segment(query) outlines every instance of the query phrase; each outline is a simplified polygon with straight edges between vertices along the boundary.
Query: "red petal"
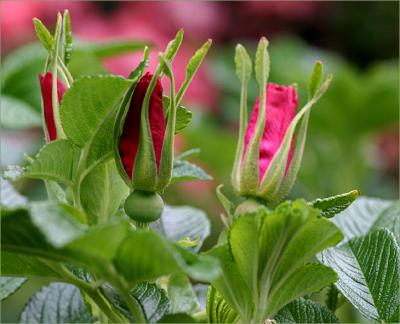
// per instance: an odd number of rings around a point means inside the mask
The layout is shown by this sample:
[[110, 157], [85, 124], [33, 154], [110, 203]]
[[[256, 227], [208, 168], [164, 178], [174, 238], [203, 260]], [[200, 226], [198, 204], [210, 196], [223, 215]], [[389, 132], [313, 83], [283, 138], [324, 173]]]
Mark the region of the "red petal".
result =
[[[135, 89], [131, 100], [129, 109], [124, 123], [123, 132], [120, 140], [119, 149], [122, 162], [125, 170], [129, 177], [132, 178], [132, 176], [135, 160], [139, 144], [140, 130], [140, 119], [144, 97], [153, 75], [148, 72], [140, 79]], [[150, 127], [157, 167], [159, 167], [164, 139], [166, 126], [162, 102], [162, 96], [163, 90], [160, 79], [158, 78], [153, 92], [150, 99], [149, 111]]]
[[[293, 86], [282, 86], [270, 83], [269, 83], [266, 90], [266, 124], [260, 145], [259, 166], [259, 173], [260, 179], [263, 177], [271, 161], [281, 144], [285, 135], [287, 129], [296, 113], [298, 102], [298, 98], [296, 90]], [[244, 152], [246, 152], [249, 143], [254, 133], [258, 116], [259, 108], [259, 97], [257, 99], [250, 118], [245, 137], [245, 145]], [[294, 147], [294, 142], [292, 138], [292, 142], [286, 166], [287, 171], [292, 159]]]
[[[43, 104], [44, 112], [44, 117], [47, 131], [46, 133], [47, 141], [52, 141], [57, 139], [57, 132], [54, 117], [52, 99], [52, 73], [48, 71], [45, 75], [39, 74], [39, 77], [42, 95]], [[60, 103], [64, 94], [67, 89], [65, 85], [59, 80], [57, 80], [57, 86], [58, 102]]]

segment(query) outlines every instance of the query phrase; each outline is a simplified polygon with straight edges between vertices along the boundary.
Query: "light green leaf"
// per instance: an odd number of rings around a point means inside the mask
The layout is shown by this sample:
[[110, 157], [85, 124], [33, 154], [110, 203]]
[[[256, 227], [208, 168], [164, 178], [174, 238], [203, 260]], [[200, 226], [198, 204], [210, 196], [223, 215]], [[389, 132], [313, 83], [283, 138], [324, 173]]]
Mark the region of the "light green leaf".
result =
[[196, 208], [188, 206], [182, 206], [176, 207], [166, 206], [159, 221], [152, 224], [152, 228], [168, 239], [173, 241], [178, 242], [184, 239], [189, 239], [192, 241], [198, 241], [194, 249], [196, 252], [200, 249], [204, 241], [210, 234], [210, 223], [205, 212]]
[[240, 81], [246, 84], [248, 83], [251, 77], [252, 71], [252, 62], [245, 48], [245, 47], [240, 44], [239, 43], [236, 47], [235, 52], [235, 56], [236, 74]]
[[172, 306], [171, 313], [187, 313], [192, 314], [201, 310], [199, 301], [193, 289], [192, 285], [187, 277], [183, 275], [172, 275], [168, 281], [168, 294], [171, 301]]
[[195, 180], [212, 180], [212, 177], [209, 175], [202, 169], [196, 165], [184, 160], [174, 159], [174, 166], [171, 181], [171, 183], [175, 183], [179, 182]]
[[308, 299], [300, 298], [286, 306], [278, 312], [274, 319], [278, 323], [337, 323], [339, 322], [337, 318], [333, 312], [324, 306], [313, 301]]
[[246, 282], [253, 296], [258, 296], [258, 278], [259, 256], [259, 248], [258, 241], [259, 239], [257, 234], [259, 230], [259, 218], [254, 214], [247, 214], [237, 218], [233, 224], [230, 231], [229, 242], [230, 248], [236, 264], [243, 278]]
[[2, 127], [12, 129], [24, 129], [38, 127], [42, 127], [42, 120], [39, 113], [35, 109], [25, 102], [15, 98], [6, 95], [2, 95], [0, 100], [1, 106], [1, 123]]
[[255, 73], [257, 81], [261, 87], [260, 91], [264, 91], [265, 87], [263, 87], [260, 85], [265, 85], [266, 86], [269, 74], [269, 69], [270, 61], [268, 51], [267, 49], [268, 45], [268, 41], [265, 37], [261, 37], [257, 48], [255, 62]]
[[4, 277], [0, 277], [0, 300], [2, 300], [8, 297], [16, 291], [24, 284], [27, 279], [25, 278]]
[[172, 62], [176, 54], [180, 47], [183, 40], [183, 36], [184, 32], [183, 29], [180, 29], [175, 36], [175, 38], [169, 42], [166, 48], [165, 53], [165, 58], [170, 61]]
[[2, 275], [9, 276], [28, 277], [38, 277], [43, 278], [45, 277], [55, 281], [63, 279], [57, 273], [37, 258], [32, 256], [24, 255], [19, 254], [10, 252], [6, 252], [2, 250], [1, 255], [1, 271]]
[[61, 283], [53, 283], [44, 288], [33, 296], [23, 310], [20, 319], [20, 323], [86, 323], [93, 322], [92, 316], [81, 296], [79, 289], [73, 285]]
[[115, 258], [114, 262], [117, 270], [121, 272], [128, 281], [134, 283], [147, 280], [153, 280], [163, 275], [172, 274], [180, 274], [185, 273], [194, 279], [204, 281], [214, 280], [220, 274], [218, 265], [215, 259], [211, 257], [196, 255], [182, 248], [173, 245], [154, 232], [134, 231], [136, 232], [130, 232], [121, 245]]
[[225, 301], [234, 308], [244, 322], [250, 322], [252, 313], [254, 306], [250, 290], [240, 273], [229, 250], [229, 245], [220, 245], [207, 252], [207, 254], [218, 258], [222, 268], [222, 275], [216, 280], [211, 283], [217, 290]]
[[[185, 107], [181, 105], [177, 106], [176, 117], [175, 134], [179, 133], [183, 130], [188, 126], [192, 119], [192, 112], [190, 111]], [[163, 105], [164, 109], [168, 109], [170, 102], [170, 98], [167, 96], [163, 96]]]
[[129, 194], [129, 189], [119, 175], [115, 165], [115, 161], [113, 160], [97, 165], [83, 180], [81, 186], [81, 203], [88, 217], [89, 224], [101, 223], [102, 224], [107, 222], [109, 217], [115, 213], [123, 200]]
[[358, 190], [353, 190], [349, 192], [342, 194], [327, 198], [317, 199], [310, 203], [313, 207], [321, 210], [321, 216], [323, 217], [330, 218], [338, 214], [343, 211], [347, 208], [359, 197], [360, 193]]
[[27, 198], [18, 193], [10, 182], [1, 178], [0, 181], [0, 205], [9, 208], [14, 208], [26, 205], [27, 201]]
[[320, 264], [307, 264], [300, 267], [282, 282], [271, 290], [268, 301], [265, 317], [267, 318], [273, 315], [285, 305], [290, 302], [308, 293], [319, 291], [323, 288], [336, 281], [338, 277], [332, 269]]
[[333, 268], [339, 276], [336, 286], [341, 292], [362, 314], [371, 319], [384, 322], [397, 322], [400, 320], [399, 316], [400, 304], [399, 296], [400, 292], [399, 288], [400, 264], [400, 250], [393, 234], [386, 229], [372, 231], [364, 237], [352, 239], [347, 243], [341, 246], [324, 251], [320, 257], [323, 263]]
[[53, 180], [59, 182], [71, 185], [74, 180], [74, 178], [80, 154], [80, 149], [71, 142], [70, 140], [60, 139], [59, 140], [53, 141], [43, 146], [31, 164], [27, 166], [24, 176], [29, 178]]
[[70, 89], [64, 95], [61, 106], [61, 120], [65, 134], [78, 146], [83, 146], [92, 140], [101, 129], [102, 133], [110, 136], [113, 132], [113, 128], [107, 129], [102, 128], [103, 124], [111, 114], [115, 113], [117, 106], [123, 98], [126, 92], [132, 84], [132, 81], [116, 76], [94, 76], [92, 77], [83, 77], [75, 81]]
[[307, 87], [309, 99], [310, 99], [315, 96], [322, 81], [323, 75], [323, 65], [321, 61], [316, 61], [312, 72], [308, 81]]
[[210, 286], [208, 289], [207, 298], [206, 308], [208, 320], [209, 323], [236, 323], [240, 319], [238, 315], [235, 311], [222, 297], [219, 293], [214, 287]]
[[222, 193], [222, 189], [223, 185], [221, 184], [216, 188], [216, 192], [218, 200], [219, 200], [228, 216], [230, 217], [231, 216], [234, 214], [235, 205]]
[[54, 39], [53, 37], [45, 26], [39, 19], [35, 18], [33, 18], [33, 22], [36, 33], [37, 36], [40, 41], [46, 50], [51, 51], [54, 45]]
[[392, 230], [398, 240], [400, 241], [399, 230], [400, 201], [396, 201], [384, 200], [376, 198], [372, 198], [360, 197], [348, 208], [333, 219], [333, 221], [343, 232], [345, 236], [345, 242], [356, 237], [364, 236], [374, 229], [378, 229], [386, 227]]

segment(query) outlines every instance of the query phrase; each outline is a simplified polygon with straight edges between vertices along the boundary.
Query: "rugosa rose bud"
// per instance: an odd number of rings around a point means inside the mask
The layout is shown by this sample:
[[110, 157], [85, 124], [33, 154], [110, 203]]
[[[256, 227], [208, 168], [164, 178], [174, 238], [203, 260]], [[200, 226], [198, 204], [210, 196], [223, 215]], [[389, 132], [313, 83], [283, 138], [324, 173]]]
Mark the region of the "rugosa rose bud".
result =
[[[53, 88], [52, 83], [53, 76], [51, 72], [47, 72], [45, 75], [39, 74], [39, 79], [41, 88], [43, 108], [43, 113], [45, 125], [45, 129], [46, 139], [47, 142], [52, 141], [58, 138], [56, 122], [54, 114], [55, 114], [55, 110], [53, 106], [52, 95]], [[67, 89], [63, 82], [57, 79], [57, 89], [58, 103], [60, 104], [63, 96]]]
[[270, 202], [279, 201], [289, 193], [296, 179], [301, 163], [305, 142], [310, 110], [328, 88], [332, 78], [331, 74], [321, 85], [323, 70], [322, 63], [317, 61], [308, 83], [308, 101], [302, 109], [298, 110], [298, 96], [295, 86], [284, 86], [271, 83], [267, 83], [269, 71], [269, 57], [267, 49], [268, 42], [265, 38], [261, 38], [257, 51], [256, 57], [255, 74], [260, 88], [259, 97], [256, 101], [249, 121], [247, 123], [247, 86], [250, 79], [252, 66], [251, 60], [243, 46], [237, 46], [235, 59], [238, 77], [242, 81], [240, 130], [238, 143], [232, 175], [232, 183], [235, 190], [242, 196], [250, 198], [260, 198], [265, 201]]
[[[133, 170], [135, 166], [135, 160], [138, 150], [140, 136], [141, 116], [143, 101], [153, 75], [147, 72], [138, 82], [132, 96], [124, 124], [122, 133], [119, 144], [119, 152], [124, 169], [129, 178], [132, 179], [133, 174]], [[155, 156], [155, 161], [158, 169], [160, 165], [161, 156], [165, 133], [166, 126], [162, 102], [163, 89], [160, 79], [158, 78], [153, 92], [150, 97], [149, 110], [149, 124], [151, 132], [152, 146]]]

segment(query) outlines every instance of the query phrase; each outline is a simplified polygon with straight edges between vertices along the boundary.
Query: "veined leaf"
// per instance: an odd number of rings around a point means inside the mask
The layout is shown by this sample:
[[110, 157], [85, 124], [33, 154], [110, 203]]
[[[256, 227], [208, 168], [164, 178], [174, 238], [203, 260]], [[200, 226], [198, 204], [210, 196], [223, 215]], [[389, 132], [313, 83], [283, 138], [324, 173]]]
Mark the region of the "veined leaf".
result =
[[207, 298], [207, 306], [206, 308], [208, 320], [209, 323], [236, 323], [240, 319], [238, 315], [234, 309], [225, 301], [219, 293], [214, 287], [210, 286], [208, 289]]
[[79, 289], [73, 285], [62, 283], [52, 283], [34, 295], [32, 299], [28, 303], [23, 310], [20, 319], [20, 323], [85, 323], [94, 322], [91, 314], [81, 296]]
[[333, 312], [324, 306], [313, 301], [308, 299], [300, 298], [289, 304], [279, 311], [273, 319], [278, 323], [339, 323], [338, 319]]
[[372, 231], [364, 237], [352, 239], [347, 243], [339, 247], [333, 248], [323, 252], [320, 258], [323, 263], [333, 268], [340, 277], [336, 285], [343, 295], [363, 314], [367, 317], [378, 321], [391, 322], [399, 322], [399, 318], [400, 302], [399, 297], [400, 255], [399, 247], [393, 234], [386, 229]]
[[166, 206], [159, 221], [152, 224], [152, 228], [168, 239], [177, 242], [186, 238], [190, 239], [192, 241], [199, 240], [194, 249], [196, 252], [200, 249], [204, 241], [210, 235], [210, 224], [206, 215], [202, 210], [188, 206], [182, 206], [176, 207]]
[[100, 128], [110, 114], [115, 113], [118, 104], [123, 98], [126, 92], [132, 84], [132, 81], [121, 77], [113, 76], [94, 76], [92, 77], [83, 77], [75, 81], [70, 89], [64, 95], [61, 105], [61, 120], [64, 131], [68, 138], [72, 140], [77, 146], [82, 146], [91, 141], [100, 129], [109, 136], [113, 133], [113, 128], [107, 129]]
[[58, 139], [60, 140], [53, 141], [43, 146], [31, 164], [27, 166], [26, 170], [23, 176], [30, 178], [52, 180], [70, 185], [74, 180], [76, 170], [80, 155], [80, 149], [70, 141], [65, 139]]
[[201, 310], [199, 301], [188, 278], [184, 275], [172, 275], [168, 281], [168, 294], [171, 301], [172, 308], [171, 311], [173, 313], [187, 313], [192, 314]]
[[8, 297], [16, 291], [24, 284], [27, 279], [25, 278], [5, 277], [1, 276], [3, 277], [0, 277], [0, 300], [2, 300]]
[[[176, 117], [175, 134], [179, 133], [188, 126], [192, 119], [192, 112], [190, 111], [185, 107], [181, 105], [177, 106]], [[163, 96], [163, 106], [165, 110], [169, 107], [170, 99], [168, 96]]]
[[342, 194], [327, 198], [317, 199], [310, 203], [313, 207], [321, 210], [321, 216], [323, 217], [330, 218], [338, 214], [343, 211], [347, 208], [359, 197], [360, 193], [358, 190], [354, 190], [347, 193]]
[[83, 180], [81, 186], [81, 203], [88, 217], [89, 223], [94, 224], [99, 223], [103, 224], [108, 221], [108, 217], [116, 212], [122, 201], [129, 194], [129, 189], [119, 175], [115, 165], [115, 161], [113, 160], [97, 165]]
[[196, 165], [184, 160], [174, 159], [174, 164], [171, 182], [172, 183], [195, 180], [212, 180], [212, 177], [209, 175], [202, 169]]

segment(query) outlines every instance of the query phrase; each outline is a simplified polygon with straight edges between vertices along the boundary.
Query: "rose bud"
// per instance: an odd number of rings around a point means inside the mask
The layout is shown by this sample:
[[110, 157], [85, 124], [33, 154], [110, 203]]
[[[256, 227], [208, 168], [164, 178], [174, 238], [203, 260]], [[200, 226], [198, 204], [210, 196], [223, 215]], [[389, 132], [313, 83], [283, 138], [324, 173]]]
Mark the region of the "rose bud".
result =
[[[52, 97], [53, 87], [53, 76], [51, 72], [47, 72], [45, 75], [39, 74], [39, 78], [42, 96], [43, 114], [44, 117], [46, 141], [48, 142], [52, 141], [56, 139], [61, 135], [58, 133], [56, 119], [55, 114], [58, 114], [57, 107], [54, 110]], [[57, 91], [58, 103], [60, 104], [63, 96], [67, 89], [63, 82], [57, 79]]]
[[264, 201], [271, 202], [279, 201], [289, 193], [295, 181], [300, 167], [306, 136], [310, 109], [324, 93], [330, 84], [331, 76], [321, 85], [322, 73], [322, 64], [317, 62], [308, 84], [309, 100], [305, 106], [296, 113], [298, 104], [298, 98], [296, 86], [285, 86], [267, 83], [269, 68], [269, 58], [267, 50], [268, 43], [266, 39], [262, 37], [257, 50], [255, 72], [260, 88], [260, 94], [255, 103], [249, 122], [247, 122], [246, 104], [247, 100], [247, 86], [251, 72], [251, 61], [245, 49], [240, 44], [236, 50], [236, 62], [238, 75], [242, 83], [241, 108], [241, 117], [239, 139], [232, 176], [232, 185], [241, 196], [259, 198]]

